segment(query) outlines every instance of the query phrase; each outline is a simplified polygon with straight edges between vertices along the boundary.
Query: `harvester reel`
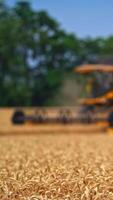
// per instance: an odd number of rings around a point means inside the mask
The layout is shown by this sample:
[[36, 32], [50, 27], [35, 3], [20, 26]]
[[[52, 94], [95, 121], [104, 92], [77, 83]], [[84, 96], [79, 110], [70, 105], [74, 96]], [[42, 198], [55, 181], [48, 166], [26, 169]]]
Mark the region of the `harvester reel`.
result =
[[109, 114], [108, 119], [109, 127], [112, 127], [113, 129], [113, 111]]
[[95, 115], [93, 107], [87, 106], [83, 106], [79, 113], [80, 118], [80, 122], [82, 123], [86, 123], [89, 124], [95, 121]]
[[71, 122], [71, 114], [70, 110], [66, 110], [62, 109], [59, 111], [58, 122], [60, 122], [66, 124]]
[[37, 122], [35, 123], [39, 122], [37, 123], [43, 123], [47, 122], [47, 114], [45, 110], [38, 110], [37, 112], [36, 110], [35, 116], [33, 120], [33, 122]]

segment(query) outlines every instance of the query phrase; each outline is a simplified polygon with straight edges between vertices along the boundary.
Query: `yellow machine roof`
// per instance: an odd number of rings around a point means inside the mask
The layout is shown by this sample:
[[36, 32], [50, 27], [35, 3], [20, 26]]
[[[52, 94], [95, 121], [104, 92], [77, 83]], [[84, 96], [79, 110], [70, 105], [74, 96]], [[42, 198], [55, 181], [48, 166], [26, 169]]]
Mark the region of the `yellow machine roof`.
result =
[[113, 73], [113, 66], [111, 65], [96, 64], [83, 64], [85, 65], [81, 65], [79, 66], [74, 68], [74, 71], [81, 74], [85, 74], [93, 72], [100, 72], [109, 73]]

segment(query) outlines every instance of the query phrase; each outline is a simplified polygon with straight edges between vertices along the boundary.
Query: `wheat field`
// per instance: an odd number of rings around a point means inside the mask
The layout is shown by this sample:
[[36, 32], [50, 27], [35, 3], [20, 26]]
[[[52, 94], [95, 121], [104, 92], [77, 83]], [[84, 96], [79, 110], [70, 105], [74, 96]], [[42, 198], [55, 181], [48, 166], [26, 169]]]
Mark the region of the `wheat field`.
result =
[[89, 135], [65, 134], [39, 134], [37, 135], [22, 135], [18, 136], [10, 135], [0, 137], [0, 200], [113, 200], [113, 136], [104, 134]]

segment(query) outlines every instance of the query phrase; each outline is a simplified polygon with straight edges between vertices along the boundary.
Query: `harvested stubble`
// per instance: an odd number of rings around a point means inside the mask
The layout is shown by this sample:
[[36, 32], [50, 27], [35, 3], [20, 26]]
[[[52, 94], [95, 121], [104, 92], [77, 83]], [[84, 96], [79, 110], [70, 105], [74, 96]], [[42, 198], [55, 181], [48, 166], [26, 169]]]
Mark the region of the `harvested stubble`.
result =
[[0, 200], [59, 200], [113, 200], [113, 140], [112, 136], [106, 135], [73, 135], [57, 134], [53, 135], [51, 134], [47, 135], [43, 135], [25, 136], [5, 136], [0, 138]]

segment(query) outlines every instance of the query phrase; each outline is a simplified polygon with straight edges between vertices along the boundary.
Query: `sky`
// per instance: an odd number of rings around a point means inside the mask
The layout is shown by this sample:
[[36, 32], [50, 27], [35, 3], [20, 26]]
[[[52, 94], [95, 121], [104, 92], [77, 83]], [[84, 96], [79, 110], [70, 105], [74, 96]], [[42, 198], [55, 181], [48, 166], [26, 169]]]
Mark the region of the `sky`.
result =
[[[101, 36], [106, 37], [112, 35], [113, 35], [113, 0], [29, 0], [31, 3], [34, 9], [39, 10], [45, 10], [60, 23], [61, 27], [64, 29], [68, 32], [76, 34], [77, 36], [82, 38], [90, 36], [91, 37], [97, 37]], [[12, 6], [17, 1], [15, 0], [5, 0], [8, 4]]]

